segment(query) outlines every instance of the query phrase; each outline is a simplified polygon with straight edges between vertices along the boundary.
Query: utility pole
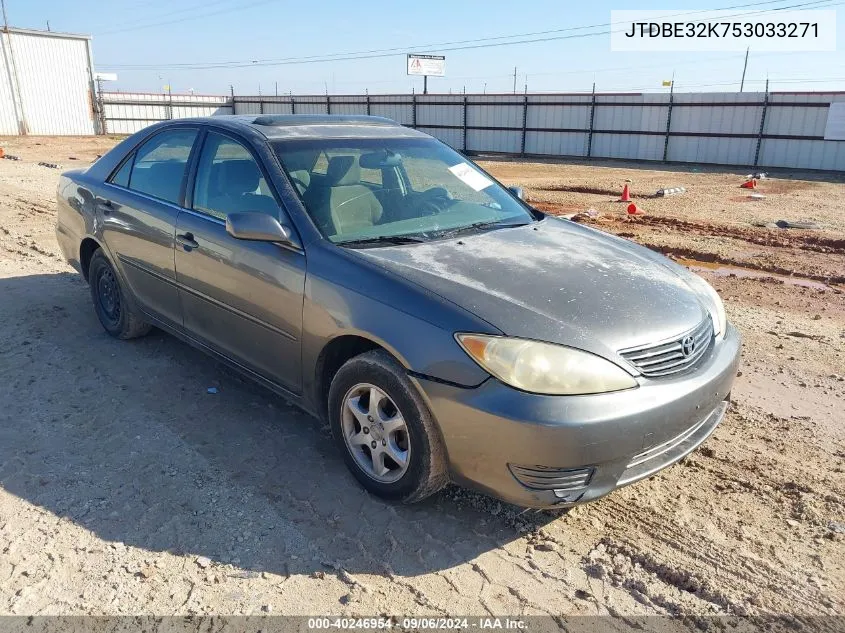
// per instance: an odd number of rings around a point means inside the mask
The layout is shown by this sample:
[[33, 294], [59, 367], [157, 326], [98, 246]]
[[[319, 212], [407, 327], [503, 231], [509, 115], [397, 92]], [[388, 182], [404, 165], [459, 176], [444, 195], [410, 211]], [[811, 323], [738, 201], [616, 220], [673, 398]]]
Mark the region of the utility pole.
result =
[[515, 65], [514, 69], [513, 78], [513, 94], [516, 94], [517, 74], [517, 68]]
[[424, 95], [428, 94], [427, 85], [428, 76], [427, 75], [423, 75], [424, 79], [423, 93]]
[[100, 129], [100, 134], [107, 135], [107, 127], [105, 113], [105, 108], [103, 94], [103, 81], [101, 76], [98, 76], [96, 80], [96, 90], [97, 112]]
[[5, 2], [5, 0], [0, 0], [0, 6], [2, 6], [3, 22], [3, 26], [5, 31], [8, 31], [8, 23]]
[[746, 51], [745, 59], [743, 69], [740, 90], [740, 92], [743, 92], [744, 84], [746, 73], [749, 55], [750, 47], [748, 47]]

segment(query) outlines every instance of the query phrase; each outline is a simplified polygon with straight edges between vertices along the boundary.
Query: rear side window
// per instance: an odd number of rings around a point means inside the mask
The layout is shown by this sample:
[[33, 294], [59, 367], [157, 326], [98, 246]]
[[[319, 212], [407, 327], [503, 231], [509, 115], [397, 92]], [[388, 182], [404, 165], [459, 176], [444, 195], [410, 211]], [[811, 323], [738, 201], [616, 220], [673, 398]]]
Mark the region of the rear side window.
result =
[[193, 206], [195, 210], [224, 221], [228, 213], [243, 212], [254, 212], [265, 213], [279, 219], [280, 210], [258, 164], [248, 150], [235, 140], [213, 132], [209, 132], [203, 145], [198, 164], [193, 202]]
[[114, 174], [110, 180], [111, 183], [125, 188], [129, 188], [130, 174], [134, 159], [134, 153], [128, 157], [118, 171]]
[[138, 149], [129, 181], [129, 189], [179, 205], [181, 188], [191, 150], [197, 135], [197, 129], [177, 129], [157, 134]]

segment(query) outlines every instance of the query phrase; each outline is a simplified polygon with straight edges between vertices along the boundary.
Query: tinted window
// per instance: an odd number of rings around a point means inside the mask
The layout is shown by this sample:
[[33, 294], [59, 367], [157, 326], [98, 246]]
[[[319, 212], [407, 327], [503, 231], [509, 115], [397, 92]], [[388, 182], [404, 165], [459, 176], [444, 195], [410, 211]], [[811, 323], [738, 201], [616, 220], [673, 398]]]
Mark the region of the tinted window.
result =
[[137, 150], [136, 156], [129, 183], [130, 189], [179, 205], [181, 187], [191, 149], [197, 134], [197, 129], [178, 129], [157, 134]]
[[227, 214], [237, 212], [262, 212], [279, 218], [279, 208], [257, 163], [248, 150], [241, 144], [220, 134], [209, 133], [203, 146], [198, 165], [193, 204], [194, 209], [220, 219], [225, 219]]
[[129, 187], [130, 175], [133, 163], [134, 154], [128, 157], [118, 171], [113, 176], [110, 181], [114, 184], [123, 187]]

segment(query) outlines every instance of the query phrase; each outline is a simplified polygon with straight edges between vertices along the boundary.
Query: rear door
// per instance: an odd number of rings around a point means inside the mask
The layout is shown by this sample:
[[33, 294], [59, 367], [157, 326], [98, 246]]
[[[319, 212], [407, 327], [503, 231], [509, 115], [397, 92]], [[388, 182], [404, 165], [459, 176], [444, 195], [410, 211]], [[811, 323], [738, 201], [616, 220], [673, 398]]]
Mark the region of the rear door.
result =
[[155, 134], [127, 156], [110, 177], [97, 200], [97, 217], [102, 223], [103, 239], [133, 294], [145, 310], [152, 313], [170, 326], [180, 329], [182, 324], [181, 306], [175, 278], [174, 253], [175, 225], [183, 199], [189, 160], [199, 129], [195, 126], [170, 128]]
[[225, 230], [225, 220], [228, 212], [265, 212], [292, 227], [270, 185], [264, 168], [242, 140], [217, 131], [209, 131], [205, 136], [196, 164], [190, 208], [181, 212], [177, 218], [175, 266], [181, 294], [185, 332], [217, 352], [294, 393], [301, 392], [300, 337], [305, 278], [305, 255], [303, 251], [273, 243], [234, 239]]

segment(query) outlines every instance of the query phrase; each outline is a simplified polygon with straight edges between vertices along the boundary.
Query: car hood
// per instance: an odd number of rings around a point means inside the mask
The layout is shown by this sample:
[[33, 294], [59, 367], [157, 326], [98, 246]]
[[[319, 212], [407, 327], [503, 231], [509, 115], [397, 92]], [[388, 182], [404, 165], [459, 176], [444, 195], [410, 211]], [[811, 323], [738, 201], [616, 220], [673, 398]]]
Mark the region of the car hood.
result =
[[506, 228], [458, 238], [411, 245], [365, 249], [356, 251], [372, 262], [430, 290], [479, 316], [506, 335], [569, 345], [613, 358], [620, 349], [657, 342], [680, 334], [699, 324], [708, 312], [683, 278], [684, 270], [666, 258], [629, 241], [567, 221], [551, 218], [519, 228]]

